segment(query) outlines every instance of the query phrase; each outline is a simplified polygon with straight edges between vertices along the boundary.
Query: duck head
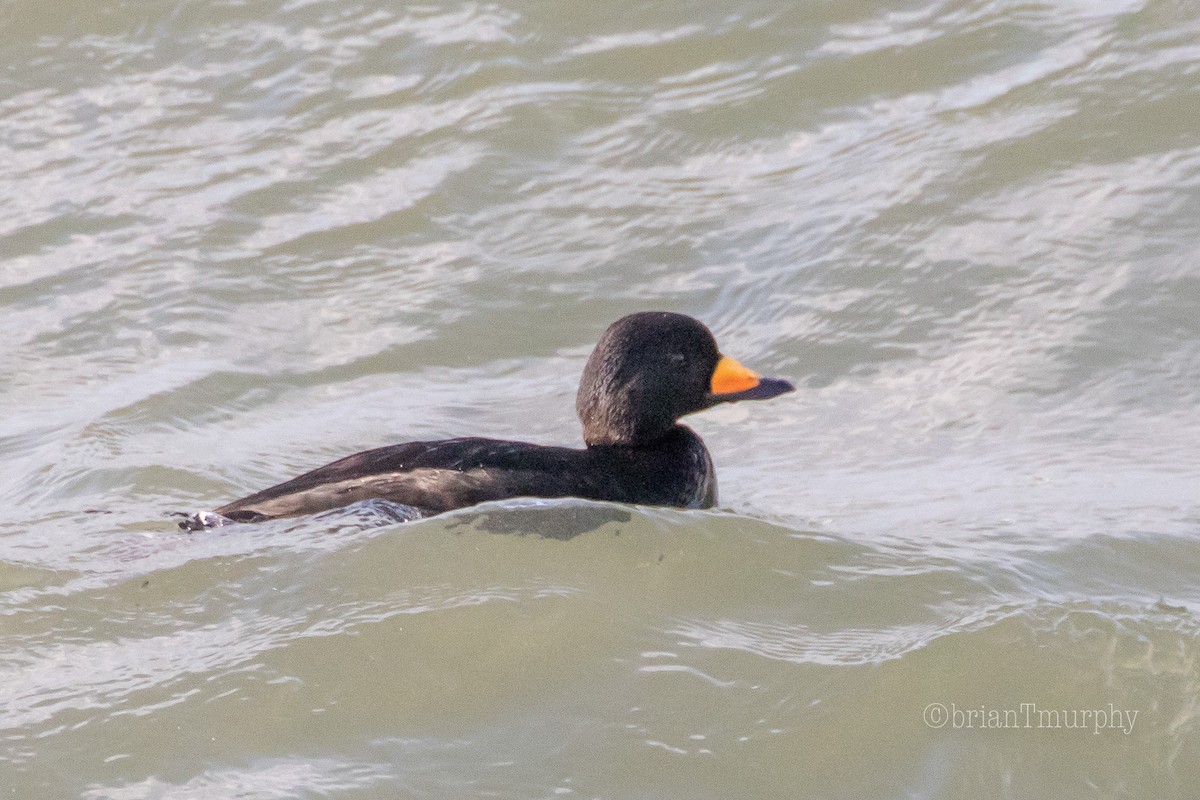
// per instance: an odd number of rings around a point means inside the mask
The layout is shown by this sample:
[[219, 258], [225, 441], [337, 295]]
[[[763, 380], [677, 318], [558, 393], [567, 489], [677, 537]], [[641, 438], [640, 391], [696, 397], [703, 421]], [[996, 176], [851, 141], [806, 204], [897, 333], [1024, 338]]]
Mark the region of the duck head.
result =
[[585, 365], [575, 405], [583, 427], [587, 446], [608, 445], [642, 446], [651, 444], [671, 430], [680, 418], [721, 403], [771, 398], [795, 390], [787, 380], [762, 377], [720, 352], [712, 333], [703, 324], [688, 315], [666, 312], [640, 312], [619, 319], [605, 331]]

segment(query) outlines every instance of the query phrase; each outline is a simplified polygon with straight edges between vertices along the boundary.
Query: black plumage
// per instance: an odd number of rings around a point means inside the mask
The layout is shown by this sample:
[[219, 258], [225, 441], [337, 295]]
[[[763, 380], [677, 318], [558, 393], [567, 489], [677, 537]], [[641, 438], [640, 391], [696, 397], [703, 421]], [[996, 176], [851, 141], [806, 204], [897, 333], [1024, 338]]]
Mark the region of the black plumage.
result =
[[383, 499], [433, 514], [492, 500], [516, 497], [572, 497], [649, 505], [706, 508], [716, 503], [716, 478], [708, 452], [701, 438], [677, 419], [723, 402], [769, 398], [795, 389], [788, 381], [760, 377], [720, 354], [712, 334], [701, 323], [685, 315], [663, 312], [643, 312], [622, 318], [609, 327], [590, 356], [582, 375], [576, 405], [584, 430], [585, 449], [576, 449], [483, 438], [462, 438], [400, 444], [357, 453], [221, 507], [189, 517], [181, 526], [190, 529], [315, 513], [368, 499]]

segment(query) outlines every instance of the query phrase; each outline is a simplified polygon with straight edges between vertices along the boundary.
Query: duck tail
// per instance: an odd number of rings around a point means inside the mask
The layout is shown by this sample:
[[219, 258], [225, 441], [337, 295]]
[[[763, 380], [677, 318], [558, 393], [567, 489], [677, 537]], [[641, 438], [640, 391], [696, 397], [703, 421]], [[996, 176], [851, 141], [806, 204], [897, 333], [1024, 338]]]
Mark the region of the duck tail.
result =
[[177, 523], [181, 529], [191, 532], [233, 524], [236, 520], [211, 511], [201, 511], [189, 514], [178, 512], [183, 519]]

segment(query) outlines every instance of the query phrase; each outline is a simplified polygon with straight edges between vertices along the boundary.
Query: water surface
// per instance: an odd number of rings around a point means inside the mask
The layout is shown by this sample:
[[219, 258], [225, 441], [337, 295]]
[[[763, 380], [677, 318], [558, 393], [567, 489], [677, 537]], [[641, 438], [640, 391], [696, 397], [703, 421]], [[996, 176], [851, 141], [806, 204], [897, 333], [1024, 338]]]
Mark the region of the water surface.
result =
[[[1200, 16], [1174, 2], [980, 2], [659, 4], [506, 3], [405, 6], [303, 2], [2, 3], [0, 32], [0, 545], [0, 793], [19, 798], [396, 797], [827, 798], [1186, 797], [1200, 779], [1198, 384], [1200, 369]], [[695, 314], [743, 364], [797, 381], [796, 395], [694, 417], [720, 473], [721, 507], [705, 513], [584, 503], [498, 503], [412, 524], [390, 524], [372, 508], [186, 536], [166, 514], [213, 506], [359, 449], [410, 439], [481, 435], [578, 445], [572, 393], [589, 350], [612, 319], [649, 307]]]

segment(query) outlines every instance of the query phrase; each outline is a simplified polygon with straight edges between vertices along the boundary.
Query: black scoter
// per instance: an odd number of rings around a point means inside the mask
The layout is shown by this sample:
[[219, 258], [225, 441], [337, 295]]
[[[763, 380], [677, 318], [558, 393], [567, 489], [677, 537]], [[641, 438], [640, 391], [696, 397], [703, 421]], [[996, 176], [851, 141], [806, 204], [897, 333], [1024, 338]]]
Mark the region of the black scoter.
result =
[[684, 314], [642, 311], [619, 319], [606, 330], [584, 367], [576, 402], [586, 448], [576, 449], [483, 438], [464, 438], [404, 443], [357, 453], [209, 512], [196, 513], [180, 523], [186, 530], [309, 514], [372, 499], [388, 500], [429, 515], [493, 500], [518, 497], [553, 498], [569, 497], [659, 506], [710, 508], [716, 503], [716, 479], [710, 455], [699, 435], [677, 422], [681, 417], [726, 402], [767, 399], [795, 390], [787, 380], [761, 377], [719, 351], [713, 335], [702, 323]]

